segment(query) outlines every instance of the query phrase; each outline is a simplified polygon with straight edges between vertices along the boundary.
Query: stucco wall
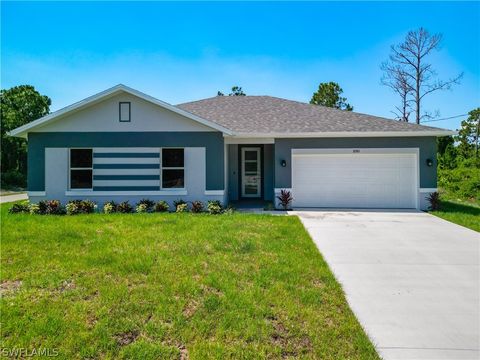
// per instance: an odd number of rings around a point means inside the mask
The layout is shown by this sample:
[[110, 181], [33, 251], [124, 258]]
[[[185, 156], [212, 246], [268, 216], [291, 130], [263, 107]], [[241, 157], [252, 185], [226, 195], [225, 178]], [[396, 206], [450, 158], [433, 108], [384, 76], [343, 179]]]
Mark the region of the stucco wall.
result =
[[45, 184], [45, 167], [53, 164], [46, 164], [45, 148], [60, 148], [83, 147], [93, 148], [98, 147], [191, 147], [200, 147], [205, 148], [205, 174], [206, 190], [224, 190], [224, 144], [222, 134], [218, 132], [124, 132], [120, 133], [110, 132], [87, 133], [79, 132], [70, 132], [66, 133], [30, 133], [28, 140], [28, 191], [46, 191]]
[[[419, 148], [420, 188], [437, 188], [436, 153], [436, 138], [432, 137], [399, 137], [397, 138], [319, 138], [297, 139], [293, 138], [287, 139], [275, 139], [275, 154], [274, 158], [275, 174], [275, 188], [291, 188], [291, 150], [295, 148], [297, 149], [308, 148], [353, 148], [357, 149], [366, 148]], [[426, 165], [426, 159], [432, 159], [434, 163], [431, 167]], [[280, 167], [280, 160], [286, 160], [286, 167]]]
[[[148, 131], [162, 132], [173, 131], [200, 131], [211, 132], [212, 129], [197, 122], [154, 104], [127, 93], [123, 93], [103, 100], [84, 109], [59, 118], [43, 127], [36, 129], [35, 132], [115, 132]], [[131, 102], [131, 122], [119, 122], [119, 102]]]

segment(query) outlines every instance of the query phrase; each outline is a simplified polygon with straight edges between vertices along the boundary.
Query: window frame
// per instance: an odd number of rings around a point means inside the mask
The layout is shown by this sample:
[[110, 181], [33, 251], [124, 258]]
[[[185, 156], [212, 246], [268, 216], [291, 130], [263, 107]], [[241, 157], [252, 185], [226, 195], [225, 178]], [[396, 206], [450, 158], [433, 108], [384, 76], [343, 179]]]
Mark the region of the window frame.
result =
[[[92, 191], [93, 189], [93, 161], [94, 155], [93, 148], [83, 147], [76, 147], [74, 148], [69, 148], [69, 154], [68, 161], [69, 159], [68, 184], [68, 188], [69, 190], [78, 191]], [[71, 185], [72, 177], [72, 170], [91, 170], [92, 174], [91, 175], [91, 182], [92, 186], [89, 188], [72, 188], [72, 183]], [[71, 165], [72, 163], [71, 158], [72, 154], [72, 150], [90, 150], [92, 154], [92, 162], [91, 167], [72, 167]]]
[[[185, 161], [185, 148], [183, 147], [164, 147], [160, 148], [160, 190], [171, 191], [177, 191], [186, 190], [186, 182]], [[163, 164], [163, 150], [165, 149], [178, 149], [183, 151], [184, 159], [183, 163], [184, 161], [183, 167], [164, 167]], [[183, 182], [184, 184], [182, 188], [172, 187], [166, 187], [168, 188], [163, 187], [163, 170], [183, 170]]]
[[[131, 102], [124, 101], [120, 101], [122, 102], [119, 102], [119, 122], [131, 122]], [[123, 104], [128, 104], [128, 120], [122, 120], [122, 105], [125, 105]]]

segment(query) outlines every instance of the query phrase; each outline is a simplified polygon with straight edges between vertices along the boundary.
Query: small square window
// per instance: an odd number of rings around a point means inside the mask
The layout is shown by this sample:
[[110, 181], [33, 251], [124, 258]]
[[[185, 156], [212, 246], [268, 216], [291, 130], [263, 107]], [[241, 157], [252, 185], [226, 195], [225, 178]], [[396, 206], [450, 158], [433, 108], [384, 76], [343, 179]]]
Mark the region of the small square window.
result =
[[120, 102], [119, 105], [119, 121], [122, 122], [130, 122], [131, 120], [131, 103], [129, 102]]

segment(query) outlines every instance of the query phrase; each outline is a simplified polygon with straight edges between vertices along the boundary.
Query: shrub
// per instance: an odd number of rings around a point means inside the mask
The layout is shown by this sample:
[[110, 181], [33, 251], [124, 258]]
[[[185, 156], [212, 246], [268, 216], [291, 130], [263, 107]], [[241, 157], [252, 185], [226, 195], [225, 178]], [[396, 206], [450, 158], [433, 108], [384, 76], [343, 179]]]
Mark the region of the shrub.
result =
[[452, 170], [446, 169], [438, 169], [438, 186], [445, 192], [447, 196], [453, 197], [464, 200], [480, 200], [480, 168], [472, 167], [460, 167]]
[[146, 213], [148, 212], [148, 208], [146, 204], [144, 203], [139, 203], [136, 207], [135, 211], [138, 213]]
[[93, 213], [97, 207], [97, 206], [93, 201], [89, 200], [70, 200], [66, 205], [66, 212], [68, 215], [85, 214]]
[[173, 204], [176, 209], [178, 207], [176, 206], [183, 204], [187, 204], [187, 202], [181, 199], [180, 199], [173, 201]]
[[113, 202], [115, 201], [111, 201], [106, 203], [105, 203], [103, 207], [103, 212], [106, 214], [111, 214], [116, 212], [117, 210], [117, 203]]
[[434, 192], [425, 198], [430, 202], [429, 210], [434, 211], [436, 211], [440, 209], [440, 195], [438, 192]]
[[75, 215], [80, 213], [79, 207], [78, 200], [72, 200], [74, 201], [70, 201], [65, 205], [67, 215]]
[[227, 206], [223, 212], [225, 214], [230, 215], [234, 214], [236, 210], [233, 206], [229, 205], [230, 206]]
[[279, 201], [280, 205], [282, 206], [284, 210], [288, 210], [289, 208], [289, 206], [293, 199], [291, 192], [287, 190], [283, 189], [280, 191], [280, 195], [276, 197]]
[[152, 212], [155, 205], [155, 202], [151, 200], [147, 199], [141, 199], [137, 204], [137, 209], [139, 205], [145, 205], [146, 211], [147, 212]]
[[133, 208], [129, 201], [125, 201], [120, 203], [119, 203], [116, 208], [116, 211], [120, 213], [131, 213], [133, 212]]
[[30, 211], [29, 205], [28, 202], [23, 202], [14, 204], [13, 205], [9, 210], [9, 213], [13, 214], [22, 213], [29, 213]]
[[29, 209], [30, 214], [41, 214], [40, 210], [40, 206], [37, 204], [30, 204]]
[[65, 214], [65, 210], [63, 206], [61, 204], [59, 200], [49, 200], [45, 202], [46, 208], [44, 214], [49, 215], [58, 215]]
[[26, 176], [20, 172], [16, 170], [9, 170], [11, 171], [2, 172], [1, 175], [1, 184], [2, 188], [7, 187], [16, 187], [25, 188], [27, 184], [26, 183]]
[[45, 201], [39, 201], [37, 205], [38, 205], [38, 210], [37, 214], [41, 214], [42, 215], [46, 214], [47, 208], [47, 202]]
[[181, 203], [176, 206], [176, 211], [177, 213], [181, 213], [188, 212], [188, 205], [185, 203]]
[[221, 204], [220, 201], [216, 200], [209, 200], [207, 204], [207, 208], [209, 213], [214, 215], [219, 214], [221, 214], [223, 209]]
[[166, 212], [169, 210], [169, 206], [167, 202], [163, 200], [159, 201], [154, 205], [154, 211], [157, 212]]
[[204, 211], [204, 206], [203, 202], [199, 201], [192, 201], [191, 212], [194, 213], [200, 213]]

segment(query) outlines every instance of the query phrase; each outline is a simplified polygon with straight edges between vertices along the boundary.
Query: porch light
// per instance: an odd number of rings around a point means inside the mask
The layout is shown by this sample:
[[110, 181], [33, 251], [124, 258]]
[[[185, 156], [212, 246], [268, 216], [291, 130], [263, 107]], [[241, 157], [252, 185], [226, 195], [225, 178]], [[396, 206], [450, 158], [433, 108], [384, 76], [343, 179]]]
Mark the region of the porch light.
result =
[[286, 160], [281, 160], [280, 162], [282, 167], [286, 167]]
[[429, 158], [426, 160], [427, 167], [428, 166], [430, 167], [433, 166], [433, 160]]

